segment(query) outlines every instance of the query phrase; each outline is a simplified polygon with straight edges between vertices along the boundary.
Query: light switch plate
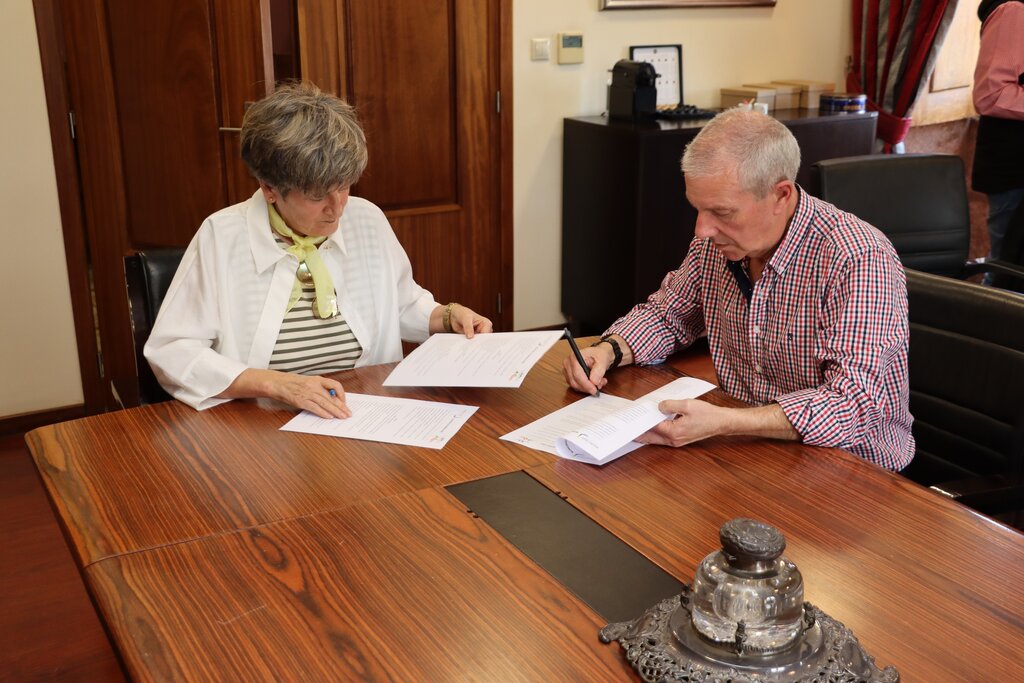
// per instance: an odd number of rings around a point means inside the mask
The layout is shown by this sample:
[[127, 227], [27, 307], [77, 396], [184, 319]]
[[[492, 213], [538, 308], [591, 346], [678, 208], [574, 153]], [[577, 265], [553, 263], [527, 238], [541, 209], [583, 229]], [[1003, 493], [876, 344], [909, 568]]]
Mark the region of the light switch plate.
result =
[[550, 58], [550, 40], [547, 38], [536, 38], [531, 39], [530, 54], [531, 61], [548, 61]]
[[557, 40], [557, 60], [559, 64], [575, 64], [583, 62], [583, 34], [579, 31], [569, 31], [567, 32], [559, 32]]

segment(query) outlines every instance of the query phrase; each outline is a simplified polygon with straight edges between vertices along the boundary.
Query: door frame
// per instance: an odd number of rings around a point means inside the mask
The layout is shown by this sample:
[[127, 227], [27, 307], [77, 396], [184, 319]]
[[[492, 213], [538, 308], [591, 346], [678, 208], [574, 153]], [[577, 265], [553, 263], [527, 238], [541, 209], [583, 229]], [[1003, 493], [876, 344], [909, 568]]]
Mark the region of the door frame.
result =
[[102, 412], [106, 406], [102, 364], [99, 351], [99, 335], [94, 313], [88, 249], [83, 212], [83, 199], [74, 143], [71, 132], [71, 109], [68, 91], [62, 21], [57, 0], [33, 0], [55, 172], [76, 341], [86, 414]]

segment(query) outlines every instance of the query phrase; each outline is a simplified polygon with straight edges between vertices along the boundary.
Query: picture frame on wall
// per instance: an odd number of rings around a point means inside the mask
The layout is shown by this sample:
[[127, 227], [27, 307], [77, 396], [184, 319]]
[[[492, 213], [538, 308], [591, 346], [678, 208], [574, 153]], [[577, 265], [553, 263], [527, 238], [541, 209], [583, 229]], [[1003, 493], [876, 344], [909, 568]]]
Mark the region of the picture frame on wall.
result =
[[611, 10], [642, 9], [692, 7], [737, 7], [760, 6], [772, 6], [776, 5], [776, 0], [600, 0], [600, 11]]

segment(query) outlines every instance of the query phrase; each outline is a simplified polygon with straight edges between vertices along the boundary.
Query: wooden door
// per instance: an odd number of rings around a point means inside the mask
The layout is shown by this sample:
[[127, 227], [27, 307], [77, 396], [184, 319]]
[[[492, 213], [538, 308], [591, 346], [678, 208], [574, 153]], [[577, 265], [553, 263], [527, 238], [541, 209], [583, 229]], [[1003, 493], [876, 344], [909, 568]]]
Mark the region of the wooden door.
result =
[[[260, 99], [272, 86], [268, 0], [176, 0], [172, 2], [137, 2], [133, 0], [59, 0], [37, 4], [37, 11], [54, 15], [65, 60], [61, 70], [44, 74], [48, 90], [66, 89], [67, 113], [51, 112], [51, 117], [72, 117], [82, 212], [78, 228], [85, 233], [88, 253], [83, 256], [91, 278], [103, 405], [135, 404], [137, 385], [122, 257], [135, 250], [161, 246], [185, 246], [208, 214], [250, 195], [256, 187], [239, 158], [238, 132], [245, 102]], [[77, 330], [79, 339], [93, 330]], [[78, 189], [58, 188], [62, 195]]]
[[298, 26], [303, 77], [355, 104], [368, 136], [370, 165], [353, 192], [378, 204], [386, 213], [411, 260], [416, 281], [433, 292], [438, 302], [460, 301], [494, 320], [497, 329], [511, 329], [511, 239], [502, 230], [503, 135], [501, 106], [503, 15], [509, 13], [498, 0], [378, 0], [371, 2], [340, 0], [298, 0]]

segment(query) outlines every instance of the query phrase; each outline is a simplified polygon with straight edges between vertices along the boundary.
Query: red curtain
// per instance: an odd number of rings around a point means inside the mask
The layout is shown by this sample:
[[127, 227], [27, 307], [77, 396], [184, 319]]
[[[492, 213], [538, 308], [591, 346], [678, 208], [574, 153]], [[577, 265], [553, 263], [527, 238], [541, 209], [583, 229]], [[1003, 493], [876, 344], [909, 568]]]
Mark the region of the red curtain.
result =
[[847, 91], [866, 94], [868, 108], [879, 112], [877, 136], [884, 142], [886, 152], [891, 151], [892, 146], [903, 141], [909, 130], [912, 120], [906, 116], [932, 72], [937, 52], [945, 37], [958, 0], [852, 0], [853, 20], [853, 54], [847, 80]]

